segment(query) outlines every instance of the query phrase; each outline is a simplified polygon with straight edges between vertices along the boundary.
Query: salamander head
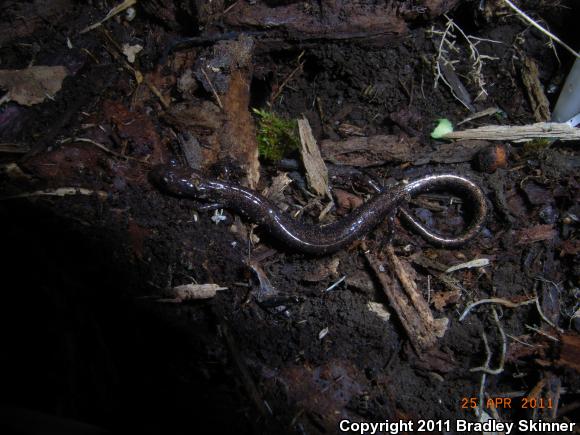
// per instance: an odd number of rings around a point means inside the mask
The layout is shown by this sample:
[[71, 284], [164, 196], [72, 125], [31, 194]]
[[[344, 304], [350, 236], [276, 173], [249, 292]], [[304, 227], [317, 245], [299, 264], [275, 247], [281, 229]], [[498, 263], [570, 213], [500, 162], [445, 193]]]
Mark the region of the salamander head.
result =
[[179, 196], [185, 196], [198, 199], [206, 199], [209, 193], [208, 185], [203, 175], [198, 171], [189, 168], [166, 165], [160, 165], [153, 168], [149, 175], [151, 182], [160, 189], [168, 193]]

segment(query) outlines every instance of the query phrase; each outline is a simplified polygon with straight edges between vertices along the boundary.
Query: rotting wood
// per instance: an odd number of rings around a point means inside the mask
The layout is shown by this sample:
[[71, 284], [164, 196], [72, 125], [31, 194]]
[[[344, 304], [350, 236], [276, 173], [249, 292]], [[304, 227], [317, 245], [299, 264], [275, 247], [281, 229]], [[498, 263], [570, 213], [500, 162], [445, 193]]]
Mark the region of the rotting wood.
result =
[[580, 140], [580, 129], [576, 129], [565, 123], [555, 123], [544, 122], [527, 125], [515, 126], [505, 126], [491, 125], [460, 131], [451, 132], [444, 136], [444, 139], [458, 139], [487, 140], [496, 141], [503, 140], [517, 142], [523, 142], [535, 139], [556, 139], [564, 141]]
[[532, 108], [535, 120], [539, 122], [547, 122], [551, 117], [549, 106], [549, 102], [543, 90], [539, 77], [539, 71], [536, 63], [531, 57], [525, 57], [522, 67], [521, 73], [523, 83], [527, 91], [529, 100]]
[[400, 320], [415, 350], [421, 353], [434, 346], [439, 338], [443, 336], [447, 327], [448, 319], [444, 318], [434, 319], [427, 302], [418, 289], [409, 265], [404, 263], [395, 254], [392, 246], [388, 246], [386, 250], [389, 269], [393, 273], [387, 273], [376, 257], [369, 252], [364, 253], [368, 262], [375, 273], [390, 303]]
[[412, 160], [412, 151], [414, 147], [418, 146], [419, 140], [402, 135], [378, 135], [367, 137], [350, 137], [344, 140], [337, 141], [329, 140], [322, 140], [321, 147], [322, 154], [326, 160], [336, 164], [346, 164], [354, 166], [365, 167], [380, 165], [390, 162], [404, 162]]
[[242, 35], [236, 40], [218, 42], [208, 51], [199, 57], [194, 68], [194, 75], [207, 92], [211, 92], [222, 109], [222, 116], [211, 116], [214, 132], [206, 143], [199, 141], [205, 145], [209, 145], [209, 149], [203, 151], [204, 166], [208, 166], [224, 159], [231, 159], [243, 169], [245, 173], [244, 184], [251, 188], [255, 188], [259, 179], [258, 147], [254, 122], [248, 108], [250, 104], [250, 85], [252, 77], [252, 59], [254, 47], [254, 42], [252, 38]]

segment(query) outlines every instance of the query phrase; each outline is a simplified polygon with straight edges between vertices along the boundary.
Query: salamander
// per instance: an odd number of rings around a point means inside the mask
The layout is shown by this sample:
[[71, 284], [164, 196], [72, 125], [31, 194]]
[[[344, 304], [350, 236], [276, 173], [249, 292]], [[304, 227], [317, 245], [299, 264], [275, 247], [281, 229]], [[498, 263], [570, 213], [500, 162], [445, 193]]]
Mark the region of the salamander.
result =
[[[162, 165], [153, 169], [150, 175], [153, 183], [165, 192], [177, 196], [203, 201], [213, 208], [226, 208], [234, 210], [267, 230], [267, 232], [294, 250], [310, 254], [321, 255], [337, 251], [368, 233], [386, 218], [392, 217], [398, 210], [410, 227], [429, 242], [442, 247], [454, 247], [464, 244], [477, 235], [484, 223], [487, 212], [487, 205], [483, 191], [472, 181], [462, 176], [451, 174], [428, 175], [392, 189], [383, 191], [375, 195], [368, 201], [336, 222], [325, 225], [310, 224], [293, 219], [270, 201], [256, 192], [235, 183], [206, 177], [200, 172], [190, 168]], [[401, 206], [413, 196], [435, 190], [455, 191], [465, 197], [473, 207], [471, 221], [462, 233], [453, 237], [442, 236], [425, 227]]]

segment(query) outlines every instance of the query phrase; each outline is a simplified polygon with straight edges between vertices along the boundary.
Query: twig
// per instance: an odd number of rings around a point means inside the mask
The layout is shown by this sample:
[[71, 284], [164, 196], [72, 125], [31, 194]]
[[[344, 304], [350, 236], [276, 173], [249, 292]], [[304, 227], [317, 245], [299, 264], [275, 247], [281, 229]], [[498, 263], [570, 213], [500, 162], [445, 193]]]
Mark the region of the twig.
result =
[[215, 97], [220, 108], [223, 110], [223, 105], [219, 96], [212, 82], [209, 77], [205, 71], [205, 67], [202, 67], [201, 70], [209, 85]]
[[72, 137], [74, 138], [68, 138], [60, 141], [61, 144], [73, 142], [79, 142], [88, 143], [95, 146], [103, 151], [116, 157], [122, 159], [126, 159], [131, 160], [147, 165], [151, 165], [151, 163], [144, 160], [138, 159], [133, 157], [120, 154], [93, 140], [88, 138]]
[[498, 107], [490, 107], [490, 108], [480, 111], [469, 116], [465, 118], [461, 121], [456, 124], [458, 126], [464, 123], [468, 122], [487, 116], [493, 115], [501, 111]]
[[[285, 78], [281, 84], [278, 89], [271, 98], [270, 101], [270, 105], [274, 103], [283, 90], [296, 73], [298, 71], [303, 67], [305, 62], [304, 61], [300, 62], [299, 62], [298, 66]], [[298, 60], [303, 56], [304, 52], [303, 52], [299, 55]]]
[[576, 141], [580, 139], [580, 130], [572, 127], [566, 123], [541, 122], [527, 125], [491, 125], [465, 130], [452, 132], [445, 135], [443, 139], [464, 140], [480, 140], [524, 142], [539, 138], [556, 139], [563, 141]]
[[335, 288], [346, 279], [347, 276], [345, 275], [341, 278], [323, 291], [328, 292], [334, 289]]
[[533, 345], [532, 345], [521, 340], [516, 337], [506, 333], [506, 336], [519, 343], [528, 347], [537, 347]]
[[82, 34], [92, 30], [102, 25], [104, 22], [128, 8], [136, 4], [138, 0], [124, 0], [122, 3], [112, 8], [104, 18], [96, 23], [92, 25], [87, 27], [80, 31], [80, 34]]
[[548, 338], [556, 342], [557, 342], [561, 341], [557, 338], [537, 328], [526, 324], [525, 327]]
[[559, 43], [568, 51], [573, 55], [578, 58], [580, 57], [580, 53], [577, 52], [572, 48], [551, 32], [544, 28], [514, 4], [509, 0], [504, 0], [505, 2], [510, 7], [524, 19], [551, 39]]
[[52, 190], [47, 190], [37, 191], [19, 194], [0, 198], [0, 201], [21, 198], [25, 198], [37, 196], [58, 196], [62, 197], [70, 195], [91, 195], [95, 194], [102, 198], [107, 198], [108, 193], [104, 191], [97, 191], [84, 188], [72, 187], [62, 187]]

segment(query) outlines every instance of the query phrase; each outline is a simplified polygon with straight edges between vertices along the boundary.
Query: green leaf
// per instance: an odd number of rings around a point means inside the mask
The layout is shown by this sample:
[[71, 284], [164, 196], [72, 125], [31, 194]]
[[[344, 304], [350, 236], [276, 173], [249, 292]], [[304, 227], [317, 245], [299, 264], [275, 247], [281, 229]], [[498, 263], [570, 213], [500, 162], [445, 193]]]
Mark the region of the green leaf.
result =
[[447, 119], [438, 119], [438, 124], [436, 128], [432, 131], [431, 136], [434, 139], [439, 139], [443, 138], [446, 134], [453, 132], [453, 126], [451, 122]]

